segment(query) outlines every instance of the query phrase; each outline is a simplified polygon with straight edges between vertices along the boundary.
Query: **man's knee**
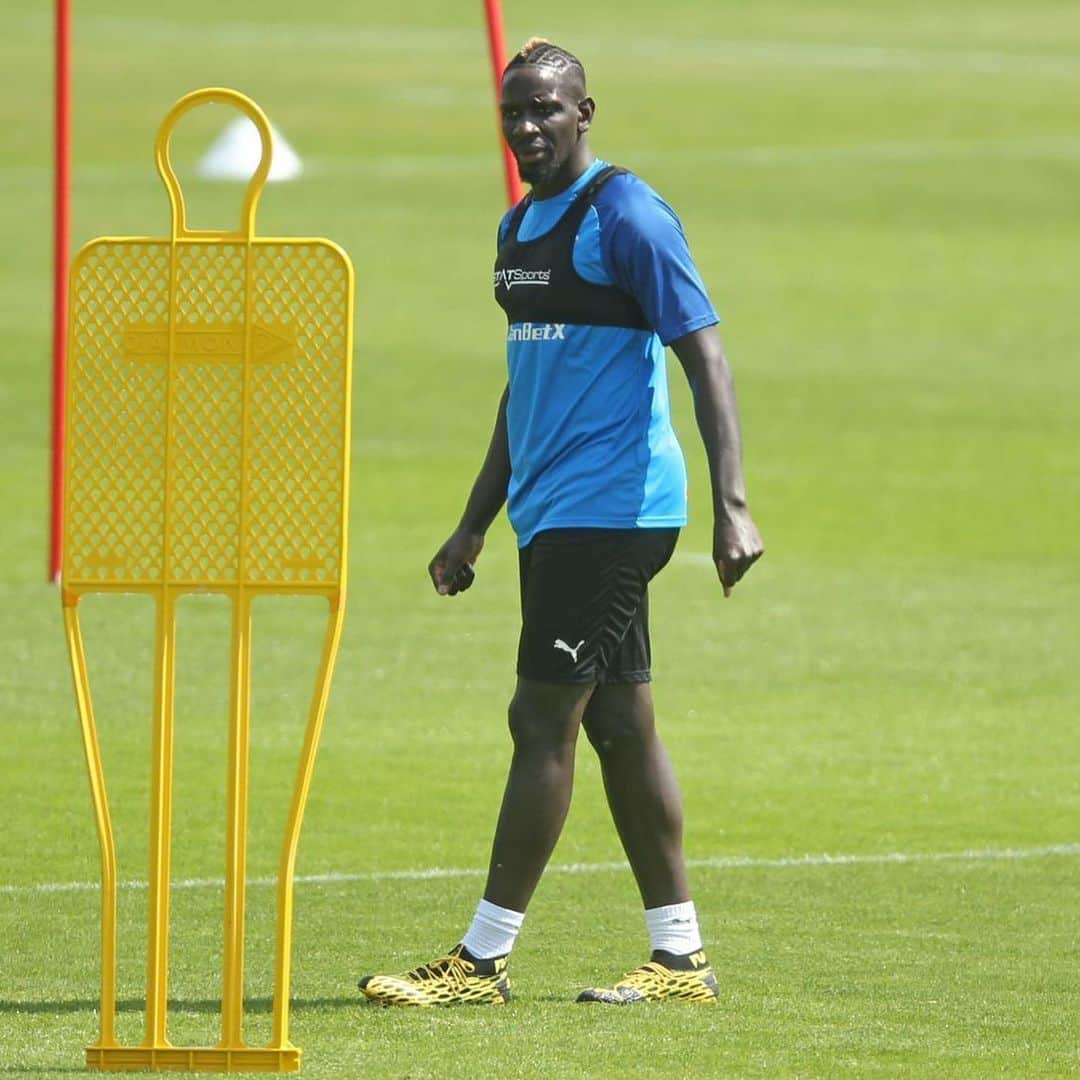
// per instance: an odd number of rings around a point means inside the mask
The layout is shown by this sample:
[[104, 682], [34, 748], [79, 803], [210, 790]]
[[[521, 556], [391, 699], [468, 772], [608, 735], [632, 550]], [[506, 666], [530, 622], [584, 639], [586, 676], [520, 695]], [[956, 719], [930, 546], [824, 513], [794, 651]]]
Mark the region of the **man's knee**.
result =
[[568, 744], [572, 747], [575, 741], [583, 707], [590, 688], [537, 683], [520, 680], [508, 709], [509, 728], [516, 748], [520, 750], [560, 748]]
[[609, 684], [599, 689], [590, 702], [583, 719], [583, 725], [591, 744], [600, 756], [608, 756], [622, 751], [636, 750], [645, 745], [655, 736], [654, 716], [651, 695], [648, 684]]

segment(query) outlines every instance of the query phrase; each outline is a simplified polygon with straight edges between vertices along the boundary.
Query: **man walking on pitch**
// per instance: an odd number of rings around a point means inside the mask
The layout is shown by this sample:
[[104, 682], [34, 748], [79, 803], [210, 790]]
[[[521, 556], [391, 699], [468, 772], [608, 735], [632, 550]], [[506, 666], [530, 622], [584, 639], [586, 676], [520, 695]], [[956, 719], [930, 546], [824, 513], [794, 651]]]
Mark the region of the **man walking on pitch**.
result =
[[486, 533], [505, 501], [519, 544], [522, 609], [516, 688], [508, 713], [514, 748], [482, 900], [461, 943], [447, 955], [402, 974], [365, 976], [358, 985], [369, 1000], [385, 1005], [500, 1004], [509, 998], [507, 960], [570, 807], [576, 738], [582, 725], [600, 760], [607, 800], [644, 904], [652, 958], [608, 988], [582, 990], [577, 1000], [618, 1004], [665, 999], [714, 1002], [718, 987], [702, 948], [682, 850], [682, 800], [666, 753], [654, 729], [646, 584], [670, 559], [686, 513], [686, 467], [670, 423], [664, 346], [670, 344], [687, 374], [710, 470], [714, 510], [713, 557], [726, 597], [764, 549], [746, 504], [736, 403], [712, 308], [675, 214], [641, 179], [594, 158], [587, 138], [595, 110], [580, 61], [559, 47], [534, 38], [512, 59], [502, 77], [502, 130], [531, 194], [505, 216], [499, 228], [494, 297], [507, 313], [508, 385], [500, 400], [491, 441], [459, 525], [428, 566], [438, 593], [452, 596], [470, 587]]

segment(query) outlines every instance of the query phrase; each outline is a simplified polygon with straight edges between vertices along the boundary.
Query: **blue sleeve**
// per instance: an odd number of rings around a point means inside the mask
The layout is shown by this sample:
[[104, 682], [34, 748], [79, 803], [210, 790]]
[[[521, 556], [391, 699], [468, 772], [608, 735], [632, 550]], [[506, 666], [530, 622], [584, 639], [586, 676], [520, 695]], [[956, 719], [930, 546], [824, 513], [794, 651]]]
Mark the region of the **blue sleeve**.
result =
[[665, 345], [681, 337], [719, 321], [693, 260], [679, 219], [670, 206], [646, 184], [634, 175], [615, 176], [602, 190], [595, 204], [599, 218], [601, 251], [614, 283], [637, 300], [650, 324]]

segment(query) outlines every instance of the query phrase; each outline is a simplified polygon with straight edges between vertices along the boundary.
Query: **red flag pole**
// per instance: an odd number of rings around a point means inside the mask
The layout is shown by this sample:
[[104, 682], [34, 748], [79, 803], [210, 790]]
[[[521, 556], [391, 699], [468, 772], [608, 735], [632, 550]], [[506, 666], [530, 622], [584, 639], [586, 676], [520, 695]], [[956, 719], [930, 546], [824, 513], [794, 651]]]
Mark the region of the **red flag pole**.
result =
[[[485, 0], [486, 18], [490, 53], [493, 70], [496, 102], [500, 99], [502, 74], [506, 66], [506, 57], [502, 16], [500, 0]], [[512, 206], [520, 201], [524, 194], [514, 159], [501, 134], [501, 118], [499, 128], [499, 139], [502, 152], [508, 202]]]
[[70, 35], [71, 25], [70, 0], [56, 0], [55, 11], [54, 190], [54, 259], [52, 422], [52, 454], [49, 580], [55, 582], [60, 579], [62, 552], [65, 401], [68, 286], [67, 278], [70, 228], [70, 151], [71, 111]]

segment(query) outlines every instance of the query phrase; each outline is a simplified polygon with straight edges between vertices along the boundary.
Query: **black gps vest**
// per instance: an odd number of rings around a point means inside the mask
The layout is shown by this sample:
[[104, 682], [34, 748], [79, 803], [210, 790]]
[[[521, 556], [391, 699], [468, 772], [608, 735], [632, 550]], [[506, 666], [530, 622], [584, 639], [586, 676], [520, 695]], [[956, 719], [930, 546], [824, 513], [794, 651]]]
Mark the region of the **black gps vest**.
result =
[[509, 324], [529, 322], [574, 325], [613, 326], [645, 330], [651, 329], [640, 306], [632, 296], [617, 287], [594, 284], [581, 277], [573, 266], [574, 241], [587, 212], [604, 184], [614, 176], [628, 172], [622, 168], [607, 166], [599, 171], [575, 198], [553, 229], [530, 241], [519, 241], [518, 232], [523, 218], [532, 201], [531, 194], [520, 202], [508, 224], [505, 237], [499, 245], [494, 270], [494, 291], [496, 300], [506, 313]]

